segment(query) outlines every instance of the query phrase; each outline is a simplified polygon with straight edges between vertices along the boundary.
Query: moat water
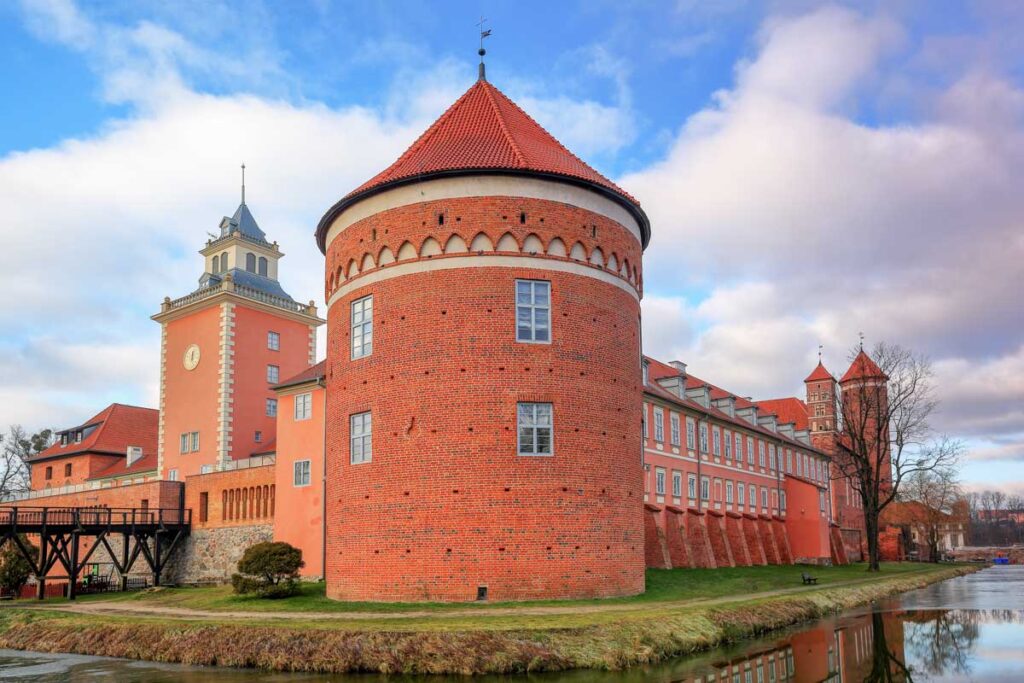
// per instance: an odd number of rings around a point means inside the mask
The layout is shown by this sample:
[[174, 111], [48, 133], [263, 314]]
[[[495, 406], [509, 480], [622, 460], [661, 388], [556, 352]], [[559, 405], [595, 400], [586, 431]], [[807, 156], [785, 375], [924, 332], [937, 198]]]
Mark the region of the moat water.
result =
[[[976, 574], [943, 582], [878, 604], [727, 647], [649, 667], [620, 672], [581, 671], [525, 676], [472, 678], [479, 683], [530, 681], [556, 683], [712, 682], [744, 683], [897, 681], [906, 682], [992, 681], [1005, 683], [1024, 681], [1024, 566], [992, 567]], [[276, 674], [245, 670], [176, 666], [107, 658], [0, 650], [0, 680], [80, 683], [104, 681], [123, 683], [324, 683], [375, 683], [416, 680], [425, 683], [469, 680], [461, 677], [404, 677], [400, 676]]]

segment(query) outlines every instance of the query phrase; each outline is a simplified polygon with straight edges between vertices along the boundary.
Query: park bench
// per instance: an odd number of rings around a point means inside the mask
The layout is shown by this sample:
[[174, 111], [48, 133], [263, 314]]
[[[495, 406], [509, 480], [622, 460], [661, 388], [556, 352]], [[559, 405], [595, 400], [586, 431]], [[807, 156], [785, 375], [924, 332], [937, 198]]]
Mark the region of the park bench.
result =
[[812, 584], [817, 585], [817, 577], [814, 577], [806, 573], [801, 573], [802, 579], [804, 585]]

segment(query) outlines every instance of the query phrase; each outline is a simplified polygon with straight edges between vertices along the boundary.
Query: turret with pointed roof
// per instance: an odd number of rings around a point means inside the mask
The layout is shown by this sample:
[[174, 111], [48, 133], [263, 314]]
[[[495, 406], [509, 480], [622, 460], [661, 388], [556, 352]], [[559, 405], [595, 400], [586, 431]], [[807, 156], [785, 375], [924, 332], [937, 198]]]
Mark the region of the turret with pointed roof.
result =
[[317, 239], [322, 252], [325, 248], [326, 232], [333, 220], [349, 206], [376, 193], [398, 186], [434, 178], [490, 174], [547, 178], [587, 188], [608, 197], [625, 208], [640, 225], [644, 247], [650, 239], [649, 220], [637, 201], [625, 191], [577, 157], [495, 86], [480, 78], [391, 165], [341, 199], [322, 217], [317, 230]]
[[863, 349], [861, 349], [840, 381], [842, 385], [856, 380], [875, 379], [886, 380], [889, 378], [870, 357]]

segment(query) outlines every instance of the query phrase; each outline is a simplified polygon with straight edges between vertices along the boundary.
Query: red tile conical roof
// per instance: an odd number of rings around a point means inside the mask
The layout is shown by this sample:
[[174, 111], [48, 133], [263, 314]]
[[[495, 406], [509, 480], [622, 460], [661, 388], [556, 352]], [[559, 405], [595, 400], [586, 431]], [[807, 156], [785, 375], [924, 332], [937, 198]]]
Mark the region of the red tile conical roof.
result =
[[824, 367], [823, 363], [820, 360], [816, 367], [808, 377], [804, 381], [805, 383], [814, 381], [829, 380], [835, 381], [830, 372]]
[[875, 378], [888, 379], [888, 377], [868, 355], [861, 349], [840, 381], [842, 383], [852, 380]]
[[649, 239], [649, 221], [635, 199], [577, 157], [497, 88], [481, 78], [471, 87], [390, 166], [347, 195], [330, 209], [321, 220], [317, 230], [317, 241], [323, 252], [327, 227], [340, 212], [359, 199], [392, 186], [442, 176], [490, 173], [552, 177], [598, 190], [626, 207], [641, 225], [644, 247]]

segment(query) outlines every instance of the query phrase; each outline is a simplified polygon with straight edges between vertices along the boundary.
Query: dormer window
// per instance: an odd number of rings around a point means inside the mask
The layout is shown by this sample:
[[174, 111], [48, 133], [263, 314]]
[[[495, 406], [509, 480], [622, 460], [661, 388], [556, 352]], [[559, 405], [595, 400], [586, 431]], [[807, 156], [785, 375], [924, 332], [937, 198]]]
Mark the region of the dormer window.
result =
[[79, 430], [75, 432], [75, 442], [77, 443], [81, 443], [82, 439], [82, 432], [83, 431]]
[[61, 436], [60, 443], [62, 447], [68, 445], [68, 435], [66, 432], [61, 434]]
[[649, 363], [646, 359], [642, 363], [642, 377], [643, 385], [646, 386], [649, 381]]

